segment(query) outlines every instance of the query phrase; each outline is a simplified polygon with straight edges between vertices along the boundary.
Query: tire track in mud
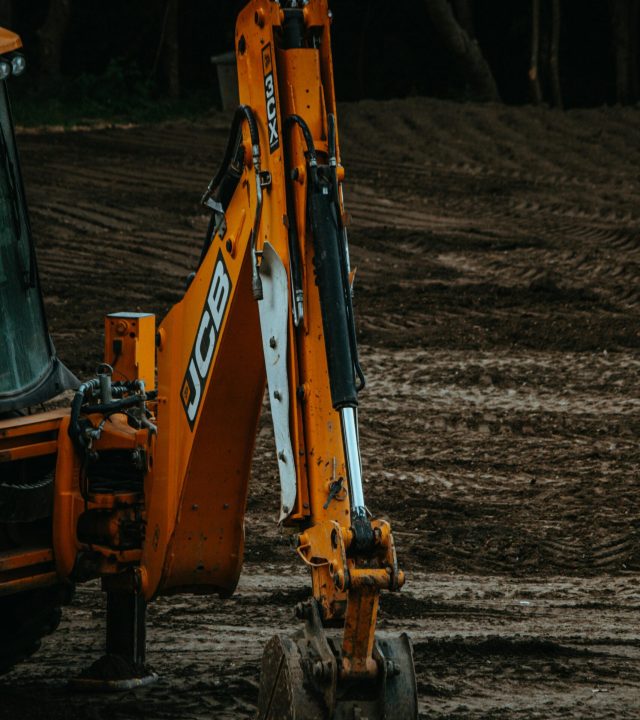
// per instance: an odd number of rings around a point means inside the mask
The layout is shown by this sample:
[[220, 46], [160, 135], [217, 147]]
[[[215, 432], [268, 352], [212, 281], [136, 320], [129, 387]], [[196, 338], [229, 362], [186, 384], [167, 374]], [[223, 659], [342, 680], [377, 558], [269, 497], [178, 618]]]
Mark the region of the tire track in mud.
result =
[[640, 484], [637, 478], [640, 401], [637, 396], [640, 367], [637, 354], [575, 356], [569, 353], [492, 353], [415, 350], [410, 360], [405, 350], [383, 351], [367, 348], [362, 350], [369, 381], [369, 395], [363, 399], [363, 416], [373, 418], [362, 431], [364, 447], [378, 448], [378, 455], [365, 454], [365, 475], [384, 485], [384, 504], [376, 509], [393, 517], [408, 502], [416, 518], [411, 536], [404, 540], [405, 561], [431, 564], [434, 569], [465, 568], [478, 572], [547, 573], [591, 574], [606, 571], [640, 570]]
[[[640, 712], [637, 574], [640, 570], [639, 346], [640, 203], [638, 110], [616, 108], [558, 113], [542, 109], [466, 105], [417, 99], [343, 106], [340, 126], [353, 263], [357, 266], [356, 312], [368, 387], [362, 398], [361, 429], [367, 500], [372, 511], [390, 516], [409, 581], [405, 591], [382, 599], [382, 630], [410, 630], [415, 640], [421, 710], [424, 718], [637, 718]], [[226, 117], [216, 116], [201, 123], [20, 136], [51, 328], [60, 354], [79, 373], [91, 373], [100, 358], [103, 312], [130, 308], [163, 313], [182, 295], [185, 277], [196, 262], [207, 223], [198, 203], [226, 143]], [[306, 576], [293, 562], [288, 540], [275, 526], [278, 480], [267, 408], [260, 422], [254, 462], [254, 483], [247, 507], [247, 570], [238, 595], [230, 600], [186, 597], [163, 598], [151, 609], [150, 654], [164, 678], [158, 687], [105, 702], [67, 694], [63, 681], [100, 653], [101, 598], [94, 587], [82, 587], [59, 632], [48, 639], [41, 654], [0, 682], [0, 717], [41, 717], [116, 718], [251, 717], [257, 692], [258, 663], [264, 640], [275, 630], [291, 627], [290, 609], [305, 594]]]
[[[547, 718], [571, 716], [633, 718], [640, 701], [623, 695], [625, 688], [640, 689], [635, 669], [640, 657], [640, 650], [632, 621], [640, 608], [634, 582], [629, 578], [581, 580], [577, 583], [553, 576], [544, 582], [489, 576], [427, 574], [414, 571], [401, 595], [384, 597], [380, 617], [380, 634], [407, 630], [412, 634], [419, 681], [421, 718], [478, 717], [500, 716], [533, 718], [542, 706]], [[271, 635], [291, 627], [291, 606], [305, 595], [306, 573], [289, 561], [278, 566], [278, 574], [266, 572], [264, 566], [247, 565], [235, 597], [222, 601], [199, 597], [162, 598], [150, 608], [149, 661], [161, 676], [158, 686], [95, 701], [89, 695], [61, 690], [61, 685], [101, 651], [94, 628], [104, 609], [97, 588], [82, 587], [73, 605], [75, 623], [65, 618], [57, 636], [47, 639], [38, 658], [29, 661], [23, 669], [31, 668], [30, 682], [39, 692], [25, 701], [12, 690], [11, 675], [0, 682], [3, 699], [0, 717], [16, 717], [16, 711], [28, 710], [30, 718], [58, 717], [62, 711], [77, 718], [130, 718], [134, 717], [231, 719], [253, 717], [262, 647]]]

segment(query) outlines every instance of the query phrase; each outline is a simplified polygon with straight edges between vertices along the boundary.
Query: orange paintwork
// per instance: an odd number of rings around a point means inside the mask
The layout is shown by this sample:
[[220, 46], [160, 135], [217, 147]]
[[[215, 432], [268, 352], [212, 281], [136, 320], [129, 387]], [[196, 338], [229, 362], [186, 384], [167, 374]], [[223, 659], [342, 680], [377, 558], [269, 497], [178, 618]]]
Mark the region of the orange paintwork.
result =
[[[227, 234], [216, 238], [187, 293], [160, 325], [161, 341], [158, 353], [158, 439], [153, 468], [147, 480], [147, 540], [143, 553], [143, 585], [146, 597], [175, 588], [233, 591], [242, 563], [243, 519], [250, 463], [250, 449], [258, 420], [265, 380], [257, 306], [250, 292], [250, 258], [247, 250], [255, 203], [254, 169], [248, 166], [227, 212]], [[264, 61], [271, 65], [279, 83], [279, 106], [287, 115], [295, 110], [310, 123], [319, 151], [326, 150], [326, 109], [336, 107], [332, 85], [326, 93], [319, 79], [331, 73], [320, 69], [321, 54], [313, 50], [297, 51], [281, 66], [273, 30], [280, 25], [280, 7], [267, 0], [251, 2], [237, 19], [236, 44], [244, 38], [245, 52], [237, 51], [241, 103], [249, 105], [257, 116], [262, 154], [262, 170], [271, 173], [272, 183], [265, 195], [257, 249], [268, 240], [288, 268], [288, 231], [283, 219], [287, 214], [283, 119], [278, 117], [282, 143], [269, 153], [264, 84]], [[304, 331], [300, 333], [289, 319], [289, 365], [292, 441], [298, 479], [297, 505], [290, 519], [335, 520], [349, 526], [349, 501], [345, 492], [324, 509], [331, 481], [346, 474], [339, 418], [331, 403], [319, 300], [311, 271], [306, 273], [306, 318]], [[218, 254], [222, 254], [231, 282], [229, 305], [203, 394], [204, 400], [192, 432], [179, 397]], [[311, 268], [312, 242], [306, 235], [304, 200], [297, 211], [304, 262]], [[325, 569], [314, 571], [314, 587], [334, 586]], [[292, 139], [293, 155], [303, 162], [301, 139], [295, 130]], [[327, 19], [328, 6], [321, 0], [319, 13]], [[297, 388], [304, 386], [304, 400], [301, 404]], [[245, 127], [245, 148], [251, 145]], [[307, 196], [304, 186], [298, 194], [303, 199]], [[339, 593], [342, 606], [346, 596]]]
[[70, 576], [74, 568], [80, 547], [76, 537], [77, 518], [84, 509], [84, 503], [79, 490], [79, 482], [80, 468], [78, 459], [68, 434], [69, 420], [68, 415], [63, 421], [60, 428], [58, 454], [55, 475], [55, 490], [52, 539], [57, 572], [62, 579]]
[[25, 550], [13, 551], [4, 551], [0, 552], [0, 574], [28, 566], [33, 566], [53, 562], [53, 554], [51, 548], [34, 548]]
[[[27, 416], [0, 421], [0, 478], [3, 464], [46, 455], [54, 455], [58, 452], [60, 429], [67, 420], [69, 412], [66, 408]], [[54, 568], [52, 547], [26, 548], [0, 552], [0, 596], [51, 585], [57, 581], [58, 576]]]
[[[151, 470], [144, 485], [147, 504], [147, 538], [143, 551], [143, 588], [147, 596], [177, 588], [232, 593], [240, 574], [244, 536], [243, 523], [253, 444], [263, 397], [265, 382], [257, 308], [252, 296], [249, 257], [244, 251], [250, 226], [247, 222], [235, 239], [238, 250], [234, 259], [219, 239], [215, 242], [182, 301], [173, 308], [161, 325], [163, 339], [158, 351], [158, 437]], [[181, 396], [190, 354], [205, 304], [211, 277], [220, 252], [231, 280], [226, 317], [220, 330], [211, 370], [193, 431], [189, 427]], [[232, 205], [239, 209], [245, 202], [245, 198], [237, 196]], [[230, 222], [230, 232], [236, 232], [239, 223]]]
[[144, 381], [146, 390], [151, 390], [155, 388], [155, 372], [156, 364], [155, 351], [156, 347], [155, 332], [155, 316], [151, 314], [131, 313], [117, 313], [105, 317], [104, 361], [113, 367], [113, 381], [130, 381], [138, 379]]
[[51, 548], [45, 547], [25, 547], [0, 552], [0, 596], [47, 586], [55, 583], [57, 579], [53, 564], [53, 554]]
[[68, 414], [68, 410], [60, 410], [19, 418], [0, 421], [0, 466], [4, 462], [19, 460], [27, 458], [56, 453], [58, 429], [63, 417]]
[[[265, 381], [257, 307], [251, 293], [250, 231], [256, 206], [255, 169], [251, 163], [249, 131], [244, 126], [245, 168], [238, 188], [226, 212], [226, 230], [215, 238], [190, 288], [161, 325], [158, 358], [158, 438], [153, 467], [146, 482], [148, 532], [141, 563], [142, 587], [147, 598], [161, 592], [185, 589], [230, 593], [235, 587], [242, 563], [243, 521], [251, 453]], [[335, 113], [327, 0], [314, 0], [304, 11], [320, 39], [321, 49], [277, 50], [282, 14], [278, 5], [268, 0], [252, 0], [238, 17], [236, 37], [240, 100], [256, 114], [261, 150], [261, 171], [270, 173], [271, 183], [266, 187], [257, 250], [268, 240], [287, 269], [289, 265], [288, 225], [296, 222], [302, 260], [305, 313], [303, 326], [296, 328], [289, 312], [288, 359], [291, 439], [296, 462], [297, 500], [286, 524], [310, 528], [301, 535], [299, 552], [312, 571], [313, 594], [321, 603], [325, 620], [345, 618], [342, 674], [371, 674], [376, 668], [372, 653], [380, 588], [398, 589], [404, 578], [398, 569], [388, 524], [374, 521], [378, 539], [377, 568], [360, 568], [346, 552], [351, 542], [349, 494], [344, 491], [327, 504], [330, 483], [347, 476], [339, 415], [332, 407], [319, 296], [312, 270], [314, 248], [307, 224], [306, 146], [297, 126], [285, 131], [282, 120], [295, 112], [308, 123], [321, 162], [327, 158], [328, 113]], [[182, 406], [194, 401], [194, 388], [183, 379], [189, 371], [194, 338], [203, 338], [201, 322], [211, 279], [222, 257], [230, 280], [228, 305], [213, 353], [210, 372], [202, 387], [202, 404], [191, 427]], [[279, 143], [270, 150], [265, 92], [265, 74], [273, 72]], [[299, 170], [296, 183], [288, 179], [291, 168]], [[342, 538], [336, 547], [331, 541], [332, 537]], [[286, 205], [289, 186], [292, 206]]]
[[59, 581], [59, 577], [55, 571], [50, 571], [44, 573], [29, 575], [11, 580], [2, 580], [0, 583], [0, 597], [23, 592], [29, 591], [54, 585]]
[[3, 54], [17, 50], [22, 47], [22, 42], [19, 36], [9, 30], [0, 27], [0, 54]]
[[[112, 574], [138, 564], [141, 556], [140, 550], [115, 551], [111, 548], [93, 544], [89, 546], [79, 540], [77, 530], [79, 517], [85, 512], [93, 510], [109, 510], [139, 506], [143, 499], [137, 495], [129, 492], [110, 494], [88, 495], [83, 487], [80, 463], [68, 434], [69, 418], [65, 417], [61, 423], [58, 441], [58, 451], [55, 475], [56, 480], [53, 521], [53, 545], [56, 568], [60, 578], [68, 578], [74, 571], [79, 555], [88, 550], [102, 558], [93, 569], [95, 574]], [[115, 449], [125, 449], [134, 450], [142, 447], [150, 456], [153, 450], [153, 439], [146, 430], [137, 430], [128, 426], [125, 415], [115, 414], [104, 424], [101, 436], [95, 443], [94, 448], [97, 452]], [[95, 427], [99, 424], [101, 416], [89, 416]]]

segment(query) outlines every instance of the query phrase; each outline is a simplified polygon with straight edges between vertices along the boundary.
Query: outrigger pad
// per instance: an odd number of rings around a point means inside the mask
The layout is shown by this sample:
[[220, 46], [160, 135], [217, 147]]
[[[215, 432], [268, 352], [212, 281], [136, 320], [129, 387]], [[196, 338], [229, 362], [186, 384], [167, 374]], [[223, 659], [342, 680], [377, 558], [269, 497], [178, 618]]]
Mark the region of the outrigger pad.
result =
[[[404, 633], [398, 637], [386, 637], [377, 640], [374, 655], [381, 669], [380, 677], [373, 681], [340, 681], [335, 693], [327, 693], [322, 680], [314, 670], [319, 661], [304, 634], [300, 632], [291, 637], [280, 635], [274, 636], [267, 645], [263, 654], [257, 719], [262, 720], [330, 720], [416, 720], [418, 715], [416, 682], [412, 648], [409, 637]], [[336, 637], [328, 641], [334, 649], [339, 646], [340, 638]], [[335, 697], [334, 708], [328, 707], [325, 698]]]
[[118, 692], [135, 689], [154, 683], [158, 680], [158, 675], [149, 670], [145, 665], [132, 663], [126, 659], [116, 654], [107, 654], [95, 662], [77, 677], [70, 680], [69, 684], [72, 689], [90, 692]]

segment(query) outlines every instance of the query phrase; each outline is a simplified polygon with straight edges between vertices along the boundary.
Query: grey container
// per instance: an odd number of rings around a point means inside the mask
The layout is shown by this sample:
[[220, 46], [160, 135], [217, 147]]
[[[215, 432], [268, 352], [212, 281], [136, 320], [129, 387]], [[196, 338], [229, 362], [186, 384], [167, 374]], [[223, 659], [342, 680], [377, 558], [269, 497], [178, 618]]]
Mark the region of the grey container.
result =
[[218, 80], [222, 105], [222, 110], [234, 110], [239, 104], [239, 97], [236, 58], [235, 52], [229, 52], [211, 57], [211, 63], [216, 66]]

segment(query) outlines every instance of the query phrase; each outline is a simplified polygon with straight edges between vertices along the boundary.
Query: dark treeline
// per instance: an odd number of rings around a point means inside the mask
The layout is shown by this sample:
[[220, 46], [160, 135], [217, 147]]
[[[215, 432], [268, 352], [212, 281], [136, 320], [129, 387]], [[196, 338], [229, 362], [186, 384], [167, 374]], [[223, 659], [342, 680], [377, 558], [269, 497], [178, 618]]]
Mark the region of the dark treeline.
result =
[[[338, 94], [341, 99], [384, 98], [419, 94], [472, 100], [501, 100], [508, 103], [545, 102], [555, 106], [584, 106], [619, 102], [629, 104], [639, 101], [639, 61], [640, 0], [396, 0], [334, 0], [334, 48]], [[0, 0], [0, 22], [22, 34], [32, 70], [30, 84], [43, 90], [83, 76], [103, 76], [112, 67], [131, 69], [160, 95], [175, 97], [210, 88], [215, 93], [215, 76], [209, 57], [233, 49], [234, 19], [244, 0]]]

